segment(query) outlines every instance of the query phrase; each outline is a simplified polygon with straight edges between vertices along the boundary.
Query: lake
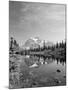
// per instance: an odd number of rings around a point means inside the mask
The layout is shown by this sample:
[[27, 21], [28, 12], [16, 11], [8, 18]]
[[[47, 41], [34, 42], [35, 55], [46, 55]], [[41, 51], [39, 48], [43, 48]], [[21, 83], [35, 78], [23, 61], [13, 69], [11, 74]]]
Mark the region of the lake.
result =
[[[25, 88], [34, 87], [38, 87], [53, 86], [61, 86], [66, 85], [66, 60], [62, 59], [64, 58], [61, 59], [53, 57], [47, 57], [39, 55], [28, 55], [24, 56], [18, 55], [13, 56], [11, 57], [14, 62], [15, 60], [15, 64], [16, 63], [18, 68], [17, 72], [19, 75], [19, 80], [18, 78], [19, 83], [16, 87], [15, 85], [14, 88], [18, 88], [22, 87]], [[14, 72], [12, 72], [12, 73], [16, 73]], [[23, 79], [21, 78], [22, 76], [23, 78]], [[11, 71], [10, 73], [11, 75]]]

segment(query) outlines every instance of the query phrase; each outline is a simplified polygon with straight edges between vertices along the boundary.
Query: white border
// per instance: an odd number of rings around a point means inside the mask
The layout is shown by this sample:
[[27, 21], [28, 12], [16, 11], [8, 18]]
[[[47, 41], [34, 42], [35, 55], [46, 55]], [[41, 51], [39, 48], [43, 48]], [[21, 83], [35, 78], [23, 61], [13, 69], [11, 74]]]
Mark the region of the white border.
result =
[[[9, 61], [8, 57], [9, 53], [8, 55], [8, 49], [9, 51], [8, 46], [9, 46], [8, 43], [9, 39], [8, 41], [9, 37], [9, 15], [8, 11], [9, 9], [8, 4], [9, 6], [8, 1], [10, 0], [0, 0], [0, 90], [7, 90], [8, 88], [8, 76], [9, 78], [8, 71], [8, 65], [9, 67], [8, 59]], [[52, 3], [63, 4], [67, 4], [67, 10], [68, 8], [68, 0], [12, 0], [15, 1], [23, 1], [38, 2]], [[51, 90], [63, 89], [61, 90], [67, 89], [68, 85], [68, 84], [67, 82], [67, 86], [63, 86], [53, 87], [45, 87], [41, 88], [43, 87], [39, 88], [29, 88], [28, 90], [32, 89], [30, 90], [37, 89], [35, 90], [40, 90], [44, 89], [42, 90], [49, 89], [47, 90], [53, 89]], [[67, 16], [68, 14], [68, 9], [67, 11]], [[68, 72], [67, 70], [67, 74], [68, 76]], [[68, 82], [68, 78], [67, 76], [67, 80]], [[67, 63], [68, 65], [68, 60]], [[68, 22], [68, 19], [67, 20]]]

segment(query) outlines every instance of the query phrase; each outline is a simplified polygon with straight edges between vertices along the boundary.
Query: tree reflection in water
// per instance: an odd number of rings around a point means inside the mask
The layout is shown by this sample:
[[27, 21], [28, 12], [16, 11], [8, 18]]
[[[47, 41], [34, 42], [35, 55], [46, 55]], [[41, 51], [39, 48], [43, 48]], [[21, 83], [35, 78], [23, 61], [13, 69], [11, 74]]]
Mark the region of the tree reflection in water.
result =
[[66, 64], [66, 58], [63, 58], [51, 56], [50, 57], [41, 55], [30, 55], [30, 59], [33, 59], [39, 63], [40, 62], [44, 64], [47, 62], [47, 64], [52, 63], [50, 62], [56, 61], [58, 65], [59, 64], [63, 64], [62, 65]]

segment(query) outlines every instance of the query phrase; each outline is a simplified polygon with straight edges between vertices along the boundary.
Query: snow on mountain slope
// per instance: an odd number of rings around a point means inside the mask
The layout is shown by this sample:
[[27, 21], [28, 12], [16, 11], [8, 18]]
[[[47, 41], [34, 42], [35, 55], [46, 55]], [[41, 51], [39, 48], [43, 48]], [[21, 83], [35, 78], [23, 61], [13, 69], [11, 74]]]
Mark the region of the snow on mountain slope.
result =
[[[31, 49], [36, 48], [40, 47], [38, 46], [43, 47], [44, 40], [39, 39], [39, 37], [34, 37], [36, 38], [32, 37], [31, 38], [27, 40], [23, 46], [23, 48], [28, 49], [33, 48]], [[49, 42], [45, 42], [45, 45], [48, 46], [52, 46], [53, 44], [54, 43], [47, 41]]]

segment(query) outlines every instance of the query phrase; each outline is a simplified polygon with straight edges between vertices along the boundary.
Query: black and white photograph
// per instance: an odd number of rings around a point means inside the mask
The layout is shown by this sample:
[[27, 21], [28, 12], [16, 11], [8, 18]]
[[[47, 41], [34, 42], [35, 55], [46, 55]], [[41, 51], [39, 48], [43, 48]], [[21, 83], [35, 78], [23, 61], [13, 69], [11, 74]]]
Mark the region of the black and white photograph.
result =
[[62, 86], [66, 86], [66, 4], [48, 3], [37, 2], [13, 1], [10, 0], [9, 3], [9, 88], [12, 89], [28, 88], [45, 87]]

